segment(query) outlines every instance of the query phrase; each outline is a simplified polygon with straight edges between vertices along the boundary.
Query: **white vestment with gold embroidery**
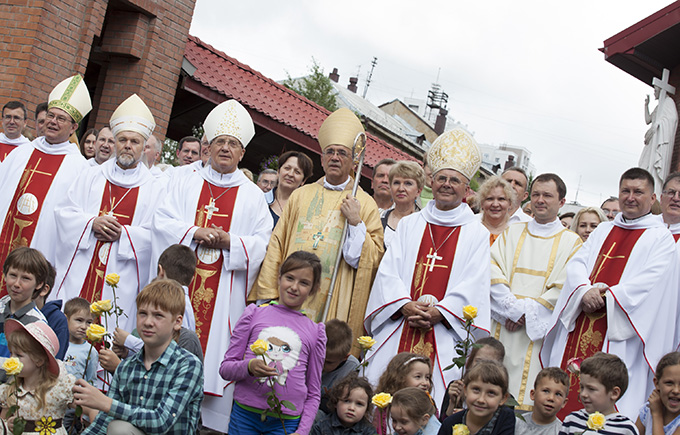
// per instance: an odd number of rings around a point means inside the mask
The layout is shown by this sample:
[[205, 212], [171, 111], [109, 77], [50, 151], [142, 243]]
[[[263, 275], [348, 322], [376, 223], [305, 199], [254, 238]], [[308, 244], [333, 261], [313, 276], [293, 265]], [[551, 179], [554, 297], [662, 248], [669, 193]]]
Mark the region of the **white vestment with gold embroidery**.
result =
[[[533, 401], [529, 397], [535, 377], [541, 369], [539, 354], [543, 338], [547, 332], [551, 315], [566, 277], [566, 264], [582, 245], [580, 236], [566, 229], [557, 218], [552, 223], [540, 224], [533, 219], [526, 223], [518, 223], [511, 225], [500, 235], [491, 248], [491, 315], [493, 320], [491, 334], [502, 342], [506, 350], [505, 364], [509, 373], [509, 391], [519, 403], [518, 409], [532, 410]], [[513, 332], [505, 328], [506, 319], [516, 322], [524, 315], [526, 325]]]

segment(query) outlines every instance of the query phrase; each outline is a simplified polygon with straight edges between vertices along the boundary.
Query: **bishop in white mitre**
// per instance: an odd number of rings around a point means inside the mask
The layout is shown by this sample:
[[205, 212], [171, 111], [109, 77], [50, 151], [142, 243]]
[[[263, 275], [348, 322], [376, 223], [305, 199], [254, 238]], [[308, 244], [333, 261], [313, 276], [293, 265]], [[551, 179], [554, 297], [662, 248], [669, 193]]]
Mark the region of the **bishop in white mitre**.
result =
[[[9, 154], [0, 166], [0, 185], [4, 191], [0, 198], [0, 217], [2, 224], [0, 232], [0, 264], [4, 263], [8, 253], [17, 247], [29, 246], [42, 252], [53, 265], [60, 252], [56, 237], [57, 231], [54, 211], [56, 206], [64, 197], [73, 180], [74, 175], [86, 168], [86, 162], [77, 145], [69, 142], [69, 138], [78, 128], [79, 123], [92, 107], [90, 97], [85, 83], [79, 74], [60, 82], [49, 95], [44, 136], [38, 137], [29, 144], [19, 147]], [[4, 280], [0, 277], [2, 294], [6, 294]]]
[[390, 246], [380, 264], [369, 299], [364, 322], [365, 329], [378, 341], [368, 355], [367, 377], [375, 385], [392, 357], [400, 352], [412, 352], [429, 357], [433, 365], [433, 396], [437, 404], [441, 402], [449, 382], [460, 377], [459, 369], [444, 370], [457, 355], [454, 350], [455, 344], [467, 336], [464, 327], [463, 306], [471, 305], [479, 309], [471, 332], [477, 339], [487, 335], [490, 327], [489, 288], [489, 233], [463, 201], [470, 182], [481, 164], [481, 154], [473, 137], [460, 128], [443, 133], [428, 151], [428, 162], [433, 172], [432, 192], [434, 197], [421, 212], [410, 215], [401, 220]]
[[199, 170], [185, 173], [182, 177], [172, 177], [168, 184], [168, 195], [154, 217], [154, 231], [152, 240], [155, 260], [170, 245], [180, 243], [195, 249], [199, 260], [194, 278], [189, 288], [189, 296], [195, 315], [196, 330], [205, 356], [204, 400], [202, 406], [203, 426], [227, 433], [234, 385], [225, 381], [219, 376], [218, 369], [229, 345], [231, 330], [245, 309], [246, 296], [258, 273], [263, 260], [273, 224], [263, 192], [238, 169], [246, 147], [255, 134], [254, 124], [246, 109], [235, 100], [227, 100], [213, 109], [204, 122], [205, 133], [210, 144], [210, 160]]
[[[151, 248], [151, 229], [152, 219], [158, 205], [164, 194], [165, 183], [156, 179], [141, 161], [145, 143], [155, 127], [155, 121], [150, 111], [141, 98], [134, 93], [116, 109], [110, 119], [110, 126], [115, 138], [115, 157], [100, 165], [89, 167], [77, 177], [65, 197], [56, 210], [58, 240], [61, 254], [57, 260], [58, 276], [50, 299], [70, 300], [75, 297], [82, 297], [92, 302], [104, 299], [116, 300], [117, 306], [123, 309], [126, 315], [119, 318], [119, 327], [131, 332], [136, 326], [136, 311], [135, 298], [149, 280]], [[121, 277], [114, 295], [114, 288], [105, 283], [105, 275], [115, 273]], [[109, 315], [108, 324], [109, 329], [112, 333], [116, 325], [115, 318]]]
[[546, 173], [536, 177], [531, 186], [531, 202], [534, 218], [525, 223], [513, 223], [500, 235], [491, 247], [491, 314], [493, 320], [491, 334], [505, 346], [506, 352], [505, 363], [509, 376], [509, 391], [518, 402], [514, 409], [533, 411], [533, 401], [530, 396], [535, 378], [541, 368], [539, 353], [556, 303], [565, 280], [567, 264], [582, 245], [580, 237], [563, 226], [558, 218], [558, 212], [565, 202], [566, 185], [558, 175]]

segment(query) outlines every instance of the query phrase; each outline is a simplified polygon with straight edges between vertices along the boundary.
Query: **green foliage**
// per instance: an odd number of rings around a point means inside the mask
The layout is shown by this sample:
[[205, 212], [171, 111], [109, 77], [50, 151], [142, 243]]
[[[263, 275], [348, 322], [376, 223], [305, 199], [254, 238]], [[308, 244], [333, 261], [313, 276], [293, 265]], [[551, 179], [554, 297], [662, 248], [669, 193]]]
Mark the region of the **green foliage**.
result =
[[312, 59], [312, 65], [309, 70], [310, 74], [299, 79], [293, 79], [288, 72], [287, 77], [283, 82], [283, 85], [297, 93], [316, 103], [330, 111], [334, 111], [338, 109], [336, 97], [334, 88], [329, 78], [325, 75], [323, 70], [313, 57]]

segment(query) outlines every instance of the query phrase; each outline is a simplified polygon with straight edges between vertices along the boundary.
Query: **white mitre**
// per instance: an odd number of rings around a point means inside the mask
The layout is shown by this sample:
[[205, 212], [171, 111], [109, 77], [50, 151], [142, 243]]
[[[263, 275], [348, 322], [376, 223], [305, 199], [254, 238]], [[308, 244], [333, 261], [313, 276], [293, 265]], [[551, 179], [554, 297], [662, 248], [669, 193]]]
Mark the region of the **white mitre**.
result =
[[150, 137], [156, 125], [151, 111], [137, 94], [133, 94], [121, 104], [118, 107], [113, 113], [110, 119], [110, 127], [114, 137], [120, 132], [125, 131], [137, 132], [143, 136], [145, 140]]
[[204, 131], [208, 141], [210, 142], [217, 137], [223, 135], [228, 135], [234, 137], [239, 140], [244, 148], [245, 148], [255, 134], [255, 128], [251, 117], [247, 111], [240, 103], [235, 100], [228, 100], [215, 107], [207, 116], [204, 123]]
[[472, 136], [463, 129], [459, 128], [455, 128], [442, 134], [437, 138], [428, 152], [427, 160], [434, 176], [439, 171], [445, 169], [452, 169], [459, 172], [465, 176], [468, 180], [472, 179], [480, 167], [482, 160], [481, 152], [476, 142]]
[[77, 74], [60, 82], [49, 95], [48, 102], [48, 109], [55, 107], [66, 111], [73, 119], [77, 124], [92, 110], [92, 105], [90, 95], [82, 76]]

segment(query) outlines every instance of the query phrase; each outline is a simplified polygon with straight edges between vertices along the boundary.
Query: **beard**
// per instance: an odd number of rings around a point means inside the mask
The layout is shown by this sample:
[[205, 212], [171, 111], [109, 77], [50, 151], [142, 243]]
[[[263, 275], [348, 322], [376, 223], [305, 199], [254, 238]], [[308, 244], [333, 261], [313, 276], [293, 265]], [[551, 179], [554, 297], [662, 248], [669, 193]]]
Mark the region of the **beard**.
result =
[[117, 157], [117, 162], [122, 168], [127, 169], [133, 167], [137, 164], [138, 160], [136, 160], [133, 156], [126, 154]]

